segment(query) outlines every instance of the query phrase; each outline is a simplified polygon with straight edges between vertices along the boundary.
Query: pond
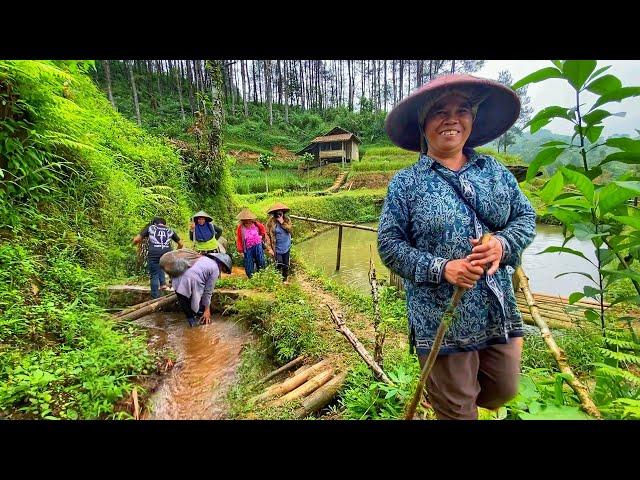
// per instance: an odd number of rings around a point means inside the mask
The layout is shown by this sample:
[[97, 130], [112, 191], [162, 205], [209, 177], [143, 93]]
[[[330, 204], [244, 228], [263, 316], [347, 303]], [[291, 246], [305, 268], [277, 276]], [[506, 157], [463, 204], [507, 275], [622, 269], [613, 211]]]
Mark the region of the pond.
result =
[[[336, 251], [338, 236], [338, 228], [333, 228], [313, 238], [294, 246], [296, 252], [312, 265], [323, 269], [325, 273], [364, 292], [370, 292], [368, 274], [370, 251], [373, 257], [378, 279], [388, 279], [389, 273], [382, 263], [377, 252], [376, 234], [372, 232], [348, 228], [343, 229], [341, 260], [340, 270], [336, 273]], [[566, 253], [553, 253], [537, 254], [550, 246], [561, 246], [563, 239], [561, 227], [542, 224], [538, 224], [535, 239], [523, 254], [523, 268], [529, 279], [532, 292], [566, 296], [582, 287], [590, 281], [581, 275], [572, 274], [554, 278], [561, 273], [575, 271], [583, 271], [594, 276], [596, 271], [595, 267], [582, 258]], [[567, 244], [568, 248], [580, 251], [588, 258], [595, 262], [595, 253], [591, 242], [574, 239]], [[368, 226], [376, 227], [375, 223]]]

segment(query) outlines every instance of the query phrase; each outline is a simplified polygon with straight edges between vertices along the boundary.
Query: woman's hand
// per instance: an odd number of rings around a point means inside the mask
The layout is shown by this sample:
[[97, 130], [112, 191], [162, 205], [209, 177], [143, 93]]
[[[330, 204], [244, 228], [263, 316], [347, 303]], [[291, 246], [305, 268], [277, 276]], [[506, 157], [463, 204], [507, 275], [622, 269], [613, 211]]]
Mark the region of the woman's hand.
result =
[[190, 227], [189, 227], [191, 231], [193, 231], [195, 227], [195, 226], [194, 222], [191, 222], [190, 225]]
[[472, 253], [465, 258], [474, 266], [479, 266], [483, 268], [487, 265], [491, 265], [487, 271], [487, 275], [492, 275], [498, 270], [503, 252], [502, 243], [496, 238], [493, 235], [490, 240], [485, 244], [481, 246], [480, 240], [474, 239], [470, 239], [470, 241], [473, 246]]
[[473, 288], [484, 272], [483, 268], [478, 266], [473, 266], [467, 259], [460, 259], [456, 260], [452, 260], [446, 263], [444, 273], [445, 279], [451, 284], [460, 287], [469, 289]]
[[211, 314], [209, 306], [204, 309], [204, 312], [200, 320], [200, 323], [205, 324], [210, 324], [211, 322]]

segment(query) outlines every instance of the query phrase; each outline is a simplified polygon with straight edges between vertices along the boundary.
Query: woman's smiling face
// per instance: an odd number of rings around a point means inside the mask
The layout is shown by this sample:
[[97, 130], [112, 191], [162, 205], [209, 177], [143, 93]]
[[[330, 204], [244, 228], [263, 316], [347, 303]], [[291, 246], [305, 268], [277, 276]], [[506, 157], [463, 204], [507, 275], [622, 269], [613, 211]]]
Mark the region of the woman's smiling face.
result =
[[430, 111], [425, 122], [424, 132], [428, 143], [428, 155], [443, 156], [449, 156], [461, 151], [471, 133], [473, 120], [472, 110], [468, 101], [462, 96], [453, 94], [438, 101]]

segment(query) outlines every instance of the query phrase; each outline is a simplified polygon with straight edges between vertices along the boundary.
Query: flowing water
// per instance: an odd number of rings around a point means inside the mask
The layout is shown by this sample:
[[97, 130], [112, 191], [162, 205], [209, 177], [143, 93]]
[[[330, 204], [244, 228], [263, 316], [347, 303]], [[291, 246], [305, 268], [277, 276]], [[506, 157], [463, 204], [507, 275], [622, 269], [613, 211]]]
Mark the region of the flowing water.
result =
[[[370, 252], [372, 252], [378, 279], [388, 279], [389, 273], [382, 263], [377, 252], [376, 233], [357, 229], [343, 228], [343, 234], [340, 271], [335, 272], [337, 249], [338, 229], [334, 228], [295, 246], [295, 250], [311, 265], [322, 268], [325, 273], [364, 292], [370, 292], [368, 275]], [[596, 271], [595, 267], [582, 258], [566, 253], [554, 253], [536, 254], [551, 246], [561, 246], [563, 239], [561, 227], [542, 224], [538, 224], [535, 239], [523, 254], [523, 268], [529, 278], [532, 292], [567, 296], [574, 291], [581, 290], [585, 284], [591, 285], [588, 279], [580, 275], [566, 275], [555, 278], [560, 273], [575, 271], [584, 271], [594, 276]], [[588, 258], [595, 262], [594, 248], [590, 242], [573, 239], [565, 246], [582, 252]]]
[[151, 398], [149, 410], [142, 418], [149, 419], [226, 419], [226, 395], [234, 379], [243, 346], [252, 340], [250, 334], [236, 323], [216, 315], [212, 316], [212, 324], [190, 328], [182, 313], [155, 313], [142, 318], [137, 322], [150, 330], [151, 342], [158, 347], [168, 344], [177, 356], [174, 367]]

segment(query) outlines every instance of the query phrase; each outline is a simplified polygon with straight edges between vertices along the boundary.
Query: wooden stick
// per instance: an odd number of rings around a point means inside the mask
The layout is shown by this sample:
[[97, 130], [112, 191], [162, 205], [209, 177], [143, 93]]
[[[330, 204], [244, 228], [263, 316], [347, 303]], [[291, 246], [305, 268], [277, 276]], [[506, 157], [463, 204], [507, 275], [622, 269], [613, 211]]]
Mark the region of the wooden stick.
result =
[[267, 389], [261, 394], [253, 398], [252, 401], [256, 403], [268, 400], [288, 393], [302, 384], [319, 372], [329, 366], [329, 360], [325, 359], [312, 366], [296, 376], [291, 377], [279, 384], [275, 384]]
[[[405, 417], [406, 420], [412, 420], [418, 403], [422, 396], [428, 377], [433, 366], [434, 365], [446, 332], [450, 324], [453, 320], [453, 315], [457, 306], [467, 289], [462, 287], [455, 287], [453, 295], [449, 305], [443, 315], [435, 335], [434, 341], [424, 366], [423, 366], [417, 388], [407, 410]], [[484, 245], [492, 238], [491, 234], [485, 232], [480, 239], [480, 244]]]
[[296, 418], [303, 418], [325, 407], [335, 396], [344, 383], [348, 372], [346, 371], [340, 373], [328, 382], [323, 385], [310, 395], [302, 400], [302, 406], [296, 410], [295, 415]]
[[161, 298], [158, 302], [151, 304], [136, 310], [117, 318], [118, 321], [133, 320], [137, 319], [154, 312], [166, 306], [176, 302], [176, 298], [177, 298], [175, 293], [173, 293]]
[[516, 271], [520, 281], [520, 289], [527, 300], [531, 314], [541, 331], [542, 336], [552, 353], [556, 361], [561, 372], [567, 374], [570, 378], [567, 382], [575, 392], [580, 400], [582, 409], [588, 414], [596, 418], [601, 419], [602, 417], [600, 412], [590, 397], [587, 389], [578, 379], [573, 373], [566, 359], [566, 355], [557, 345], [546, 322], [541, 316], [530, 290], [528, 280], [521, 267], [518, 267]]
[[283, 396], [273, 401], [268, 405], [272, 406], [278, 406], [306, 396], [330, 380], [333, 376], [334, 370], [330, 366], [330, 368], [322, 371], [295, 389]]
[[302, 355], [289, 362], [283, 366], [273, 371], [263, 378], [256, 383], [260, 384], [266, 382], [274, 377], [295, 367], [301, 363], [306, 359], [305, 355]]
[[379, 304], [379, 297], [375, 266], [373, 264], [371, 248], [370, 246], [369, 278], [369, 282], [371, 286], [371, 292], [373, 305], [374, 315], [375, 344], [374, 351], [374, 359], [380, 366], [382, 370], [384, 368], [383, 359], [383, 347], [385, 336], [384, 325], [382, 325]]
[[337, 330], [344, 335], [351, 344], [369, 367], [372, 369], [376, 377], [389, 385], [393, 385], [393, 382], [390, 380], [382, 369], [375, 361], [366, 349], [357, 338], [345, 324], [344, 320], [332, 310], [331, 306], [327, 304], [327, 306], [331, 314], [332, 319], [337, 326]]

